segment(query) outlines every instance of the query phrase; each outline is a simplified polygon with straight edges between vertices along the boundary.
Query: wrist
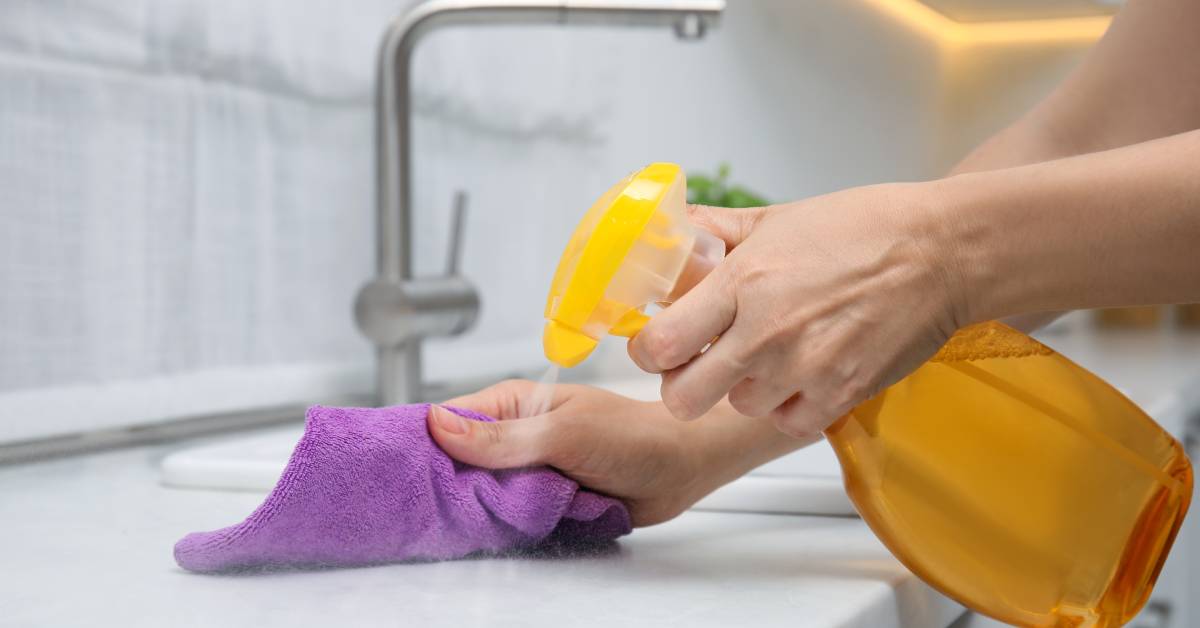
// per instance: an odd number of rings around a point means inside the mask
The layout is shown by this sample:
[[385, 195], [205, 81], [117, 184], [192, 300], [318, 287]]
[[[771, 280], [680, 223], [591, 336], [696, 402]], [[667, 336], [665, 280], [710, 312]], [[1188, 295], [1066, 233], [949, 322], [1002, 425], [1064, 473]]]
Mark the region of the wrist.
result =
[[1001, 283], [1003, 273], [999, 271], [1000, 263], [995, 238], [996, 229], [989, 222], [981, 197], [987, 187], [981, 179], [983, 175], [968, 173], [920, 184], [923, 188], [921, 239], [944, 280], [956, 329], [979, 322], [996, 319], [1014, 313], [1007, 310]]
[[726, 479], [732, 472], [732, 461], [729, 448], [720, 446], [721, 437], [718, 422], [725, 417], [716, 416], [719, 406], [694, 421], [679, 421], [681, 437], [684, 443], [694, 469], [692, 480], [686, 490], [688, 504], [694, 503], [732, 479]]
[[683, 424], [699, 469], [694, 487], [696, 500], [765, 463], [819, 440], [819, 436], [796, 438], [779, 431], [771, 419], [742, 416], [724, 399], [701, 418]]
[[899, 225], [892, 224], [897, 240], [913, 244], [912, 259], [923, 282], [914, 285], [925, 291], [935, 317], [935, 324], [948, 336], [958, 329], [975, 321], [979, 305], [971, 290], [972, 282], [971, 269], [975, 263], [970, 245], [969, 226], [965, 224], [958, 207], [957, 191], [943, 179], [925, 182], [890, 184], [888, 209], [899, 217]]

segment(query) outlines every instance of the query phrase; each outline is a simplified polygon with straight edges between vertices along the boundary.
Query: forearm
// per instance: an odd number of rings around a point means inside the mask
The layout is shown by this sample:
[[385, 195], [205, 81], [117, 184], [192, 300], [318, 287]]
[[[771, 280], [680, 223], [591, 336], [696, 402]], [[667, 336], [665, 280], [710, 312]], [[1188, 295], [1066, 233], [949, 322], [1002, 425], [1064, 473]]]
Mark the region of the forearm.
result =
[[951, 169], [949, 176], [1014, 167], [1077, 155], [1086, 152], [1086, 147], [1071, 135], [1055, 125], [1053, 119], [1039, 108], [1027, 114], [1016, 122], [985, 141]]
[[1012, 167], [1116, 148], [1184, 132], [1200, 127], [1200, 66], [1194, 62], [1200, 51], [1200, 40], [1195, 35], [1196, 24], [1200, 22], [1200, 4], [1192, 0], [1131, 0], [1122, 8], [1107, 33], [1088, 54], [1082, 63], [1045, 99], [1010, 126], [981, 145], [951, 170], [951, 175]]
[[1025, 166], [954, 176], [928, 185], [935, 186], [942, 243], [961, 279], [964, 323], [1045, 310], [1200, 301], [1200, 148], [1200, 130], [1126, 147]]
[[819, 436], [795, 438], [781, 432], [770, 419], [745, 417], [737, 413], [727, 401], [723, 401], [702, 417], [686, 424], [700, 460], [700, 467], [704, 476], [697, 499], [723, 485], [774, 459], [799, 449], [819, 440]]
[[[1195, 103], [1200, 102], [1200, 83], [1195, 82], [1196, 66], [1190, 62], [1197, 42], [1189, 33], [1197, 15], [1197, 5], [1186, 0], [1129, 3], [1100, 44], [1090, 53], [1087, 59], [1058, 89], [1024, 116], [980, 145], [950, 170], [950, 175], [1010, 168], [1120, 147], [1191, 129], [1200, 121]], [[1004, 318], [1007, 324], [1028, 331], [1043, 326], [1061, 313], [1052, 311], [1027, 313]]]
[[[1042, 162], [1080, 154], [1086, 150], [1085, 145], [1055, 122], [1054, 108], [1049, 105], [1043, 105], [987, 140], [969, 154], [951, 170], [950, 176], [1008, 168]], [[1003, 322], [1019, 330], [1030, 332], [1050, 323], [1061, 315], [1060, 311], [1026, 313], [1003, 318]]]

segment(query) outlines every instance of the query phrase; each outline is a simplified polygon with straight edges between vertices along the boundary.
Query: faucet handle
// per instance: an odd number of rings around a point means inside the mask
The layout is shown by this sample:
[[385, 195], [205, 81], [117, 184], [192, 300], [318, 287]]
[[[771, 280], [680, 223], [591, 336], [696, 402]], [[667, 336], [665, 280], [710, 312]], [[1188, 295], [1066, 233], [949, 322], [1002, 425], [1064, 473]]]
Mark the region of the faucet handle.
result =
[[461, 264], [463, 232], [467, 209], [468, 196], [466, 192], [460, 189], [455, 192], [453, 204], [448, 249], [447, 267], [446, 272], [447, 276], [459, 276]]
[[471, 327], [478, 315], [480, 305], [478, 291], [460, 272], [466, 214], [467, 196], [465, 191], [460, 190], [455, 193], [451, 220], [446, 275], [400, 279], [390, 278], [378, 278], [364, 285], [357, 295], [354, 308], [355, 318], [360, 330], [379, 347], [392, 350], [414, 340], [427, 337], [456, 335]]

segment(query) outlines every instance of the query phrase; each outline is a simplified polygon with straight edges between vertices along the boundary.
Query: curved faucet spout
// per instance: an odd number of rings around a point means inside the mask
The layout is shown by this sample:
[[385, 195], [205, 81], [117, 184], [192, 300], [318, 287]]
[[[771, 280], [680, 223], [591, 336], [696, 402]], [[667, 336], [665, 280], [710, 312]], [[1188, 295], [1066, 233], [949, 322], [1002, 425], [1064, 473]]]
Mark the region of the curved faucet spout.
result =
[[[673, 28], [680, 40], [701, 38], [709, 27], [715, 25], [725, 5], [724, 0], [430, 0], [420, 4], [389, 25], [378, 52], [376, 94], [377, 279], [368, 285], [401, 284], [412, 281], [411, 132], [411, 60], [413, 51], [424, 36], [443, 27], [461, 25], [489, 25], [583, 24], [615, 26], [656, 26]], [[418, 400], [420, 384], [420, 336], [415, 334], [410, 339], [378, 345], [380, 402], [387, 405]], [[376, 298], [367, 304], [361, 296], [355, 310], [375, 321], [390, 315], [386, 312], [374, 312]]]

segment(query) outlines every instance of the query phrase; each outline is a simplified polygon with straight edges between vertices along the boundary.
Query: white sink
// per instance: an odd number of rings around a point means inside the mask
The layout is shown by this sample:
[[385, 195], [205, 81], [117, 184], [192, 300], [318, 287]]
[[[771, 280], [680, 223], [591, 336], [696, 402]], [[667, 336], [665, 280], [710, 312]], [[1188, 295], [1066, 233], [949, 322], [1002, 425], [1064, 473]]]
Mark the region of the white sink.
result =
[[[821, 442], [772, 462], [718, 490], [699, 502], [695, 507], [702, 510], [833, 515], [854, 515], [855, 511], [844, 492], [840, 469], [835, 456], [826, 442]], [[223, 442], [179, 451], [165, 457], [161, 466], [161, 480], [165, 485], [173, 487], [265, 492], [274, 487], [303, 431], [302, 427], [288, 427], [252, 436], [235, 437]], [[658, 377], [647, 377], [596, 384], [602, 388], [636, 399], [653, 400], [658, 398]]]

